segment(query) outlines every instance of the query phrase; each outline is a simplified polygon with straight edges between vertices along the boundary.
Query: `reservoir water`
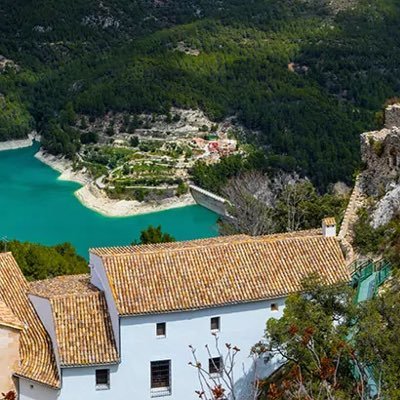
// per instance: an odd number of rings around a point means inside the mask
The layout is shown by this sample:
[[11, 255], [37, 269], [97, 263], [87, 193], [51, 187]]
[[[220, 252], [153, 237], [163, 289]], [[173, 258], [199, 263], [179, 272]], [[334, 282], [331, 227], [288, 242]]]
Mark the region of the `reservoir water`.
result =
[[198, 205], [137, 216], [120, 218], [105, 217], [83, 206], [73, 194], [81, 186], [77, 183], [56, 180], [60, 174], [33, 157], [38, 149], [38, 145], [27, 148], [0, 152], [0, 238], [4, 237], [50, 245], [66, 242], [72, 243], [80, 254], [87, 257], [89, 248], [99, 246], [126, 245], [139, 237], [140, 231], [151, 225], [161, 225], [163, 230], [173, 235], [178, 240], [212, 237], [217, 235], [216, 221], [217, 215]]

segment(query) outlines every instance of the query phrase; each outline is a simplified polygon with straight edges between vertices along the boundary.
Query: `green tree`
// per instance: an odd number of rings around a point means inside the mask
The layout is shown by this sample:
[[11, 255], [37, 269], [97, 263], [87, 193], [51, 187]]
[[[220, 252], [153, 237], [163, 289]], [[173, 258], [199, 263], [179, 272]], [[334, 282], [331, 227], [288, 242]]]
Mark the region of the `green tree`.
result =
[[[175, 242], [176, 240], [173, 236], [167, 233], [162, 232], [162, 229], [160, 225], [156, 227], [155, 227], [151, 225], [146, 229], [141, 231], [139, 244], [153, 244], [171, 242]], [[137, 244], [138, 243], [134, 242], [133, 245]]]
[[134, 136], [130, 138], [130, 146], [133, 147], [138, 147], [140, 143], [139, 140], [140, 139], [136, 136]]
[[282, 318], [278, 319], [270, 318], [267, 323], [266, 338], [269, 344], [268, 350], [273, 354], [279, 355], [286, 362], [281, 377], [274, 376], [266, 380], [265, 399], [322, 399], [326, 400], [351, 399], [360, 399], [358, 388], [360, 381], [353, 376], [351, 370], [353, 363], [358, 362], [353, 346], [346, 340], [352, 335], [354, 318], [357, 314], [357, 309], [353, 302], [354, 293], [348, 285], [324, 286], [317, 277], [310, 277], [304, 283], [303, 293], [294, 294], [288, 297]]
[[400, 348], [398, 336], [400, 331], [400, 293], [398, 289], [400, 282], [398, 278], [394, 278], [391, 283], [391, 286], [378, 296], [372, 300], [361, 305], [361, 310], [357, 325], [357, 333], [355, 337], [356, 348], [365, 365], [372, 365], [375, 375], [381, 378], [382, 394], [382, 398], [391, 399], [400, 399]]
[[263, 235], [278, 232], [284, 232], [315, 228], [320, 228], [322, 219], [329, 216], [334, 216], [340, 222], [347, 203], [346, 197], [329, 194], [320, 195], [310, 181], [303, 180], [293, 184], [291, 178], [281, 174], [272, 177], [268, 174], [263, 174], [259, 172], [252, 171], [243, 173], [230, 179], [222, 190], [222, 196], [229, 201], [229, 218], [225, 218], [220, 221], [220, 233], [225, 234], [242, 233], [250, 235]]
[[68, 102], [65, 106], [65, 108], [61, 111], [60, 116], [60, 120], [62, 125], [73, 125], [76, 121], [76, 115], [72, 102]]
[[279, 231], [295, 231], [301, 229], [307, 229], [319, 227], [323, 218], [331, 216], [335, 216], [338, 222], [342, 219], [347, 202], [347, 198], [330, 194], [319, 195], [311, 181], [301, 181], [297, 183], [287, 185], [282, 192], [276, 205], [276, 212], [278, 228]]
[[12, 241], [8, 245], [8, 249], [12, 252], [25, 277], [29, 280], [35, 280], [51, 278], [60, 275], [64, 275], [84, 273], [88, 273], [88, 268], [86, 260], [77, 254], [73, 246], [69, 243], [65, 243], [54, 246], [45, 246], [38, 244], [26, 242]]
[[187, 184], [183, 183], [185, 182], [180, 182], [176, 190], [176, 195], [179, 197], [187, 193], [189, 189]]

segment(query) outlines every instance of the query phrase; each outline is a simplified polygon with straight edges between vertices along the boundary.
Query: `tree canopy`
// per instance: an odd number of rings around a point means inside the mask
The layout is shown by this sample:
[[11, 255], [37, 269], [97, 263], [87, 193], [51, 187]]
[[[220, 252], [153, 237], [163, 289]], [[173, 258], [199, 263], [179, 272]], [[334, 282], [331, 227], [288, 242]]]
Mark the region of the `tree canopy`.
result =
[[221, 0], [218, 7], [211, 0], [198, 0], [195, 7], [185, 0], [163, 2], [118, 0], [110, 0], [107, 7], [99, 8], [94, 0], [77, 0], [65, 7], [65, 1], [43, 0], [38, 4], [28, 1], [2, 0], [0, 8], [0, 53], [15, 64], [0, 71], [0, 90], [3, 100], [0, 109], [0, 140], [23, 136], [34, 127], [42, 133], [44, 146], [54, 154], [62, 153], [72, 158], [79, 148], [79, 139], [73, 127], [83, 114], [88, 117], [101, 116], [108, 112], [121, 112], [137, 115], [143, 112], [168, 114], [171, 107], [199, 108], [217, 122], [231, 115], [247, 128], [247, 136], [240, 139], [254, 144], [264, 152], [270, 165], [307, 175], [320, 191], [339, 179], [349, 183], [359, 163], [359, 134], [376, 126], [376, 114], [386, 99], [399, 94], [399, 26], [400, 6], [395, 0], [358, 0], [350, 2], [318, 0], [307, 1], [297, 0], [257, 0], [250, 2], [235, 0]]
[[267, 389], [267, 399], [289, 399], [299, 392], [299, 399], [358, 399], [357, 388], [358, 383], [352, 376], [351, 367], [354, 357], [354, 349], [346, 339], [351, 333], [355, 310], [353, 303], [353, 294], [350, 288], [344, 285], [329, 287], [323, 286], [315, 276], [305, 283], [304, 293], [295, 294], [288, 297], [282, 318], [278, 319], [271, 318], [267, 323], [266, 337], [269, 344], [271, 353], [277, 355], [283, 359], [286, 364], [284, 377], [279, 381], [270, 383]]
[[69, 243], [65, 243], [54, 246], [46, 246], [34, 243], [25, 242], [21, 242], [14, 240], [7, 243], [8, 249], [12, 253], [23, 273], [28, 280], [40, 280], [54, 277], [60, 275], [64, 275], [85, 273], [89, 273], [87, 262], [85, 259], [77, 254], [73, 246]]
[[[171, 235], [162, 231], [162, 229], [160, 225], [156, 227], [150, 225], [148, 228], [141, 231], [139, 244], [155, 244], [162, 243], [171, 242], [175, 242], [175, 238]], [[138, 244], [137, 242], [133, 242], [132, 244], [134, 245]]]
[[[400, 394], [398, 384], [400, 377], [400, 347], [397, 338], [400, 327], [400, 305], [399, 279], [396, 275], [386, 285], [375, 298], [355, 305], [354, 298], [354, 291], [346, 284], [334, 286], [322, 286], [318, 277], [310, 277], [305, 281], [303, 292], [288, 296], [282, 319], [270, 318], [267, 323], [266, 336], [267, 345], [262, 344], [262, 350], [278, 356], [284, 361], [284, 366], [264, 382], [262, 400], [288, 400], [294, 398], [308, 400], [324, 399], [328, 400], [355, 399], [365, 400], [380, 399], [398, 399]], [[368, 386], [372, 375], [376, 384], [376, 391], [369, 391]]]

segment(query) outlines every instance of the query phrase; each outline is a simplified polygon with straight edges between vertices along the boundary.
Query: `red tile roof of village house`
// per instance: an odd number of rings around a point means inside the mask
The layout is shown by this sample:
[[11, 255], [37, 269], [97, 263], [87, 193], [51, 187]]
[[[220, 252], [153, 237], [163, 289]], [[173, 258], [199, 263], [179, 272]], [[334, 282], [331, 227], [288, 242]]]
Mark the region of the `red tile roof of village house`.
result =
[[91, 284], [89, 274], [58, 277], [41, 281], [31, 282], [30, 287], [30, 294], [43, 297], [48, 299], [52, 307], [60, 366], [77, 366], [94, 365], [115, 363], [119, 360], [110, 318], [104, 294]]
[[331, 226], [336, 225], [336, 221], [335, 218], [331, 217], [326, 217], [328, 218], [324, 218], [323, 221], [324, 222], [326, 226]]
[[107, 275], [114, 298], [120, 315], [132, 315], [190, 310], [232, 304], [242, 303], [281, 297], [300, 290], [302, 279], [313, 273], [319, 274], [327, 285], [349, 280], [349, 276], [339, 242], [336, 238], [323, 237], [319, 231], [312, 230], [288, 234], [253, 237], [243, 235], [193, 241], [128, 247], [92, 249], [91, 253], [101, 258]]
[[0, 300], [3, 301], [23, 326], [20, 336], [20, 367], [15, 373], [19, 375], [38, 382], [54, 387], [60, 387], [60, 381], [51, 342], [33, 306], [29, 300], [27, 294], [29, 286], [14, 258], [11, 253], [0, 253]]

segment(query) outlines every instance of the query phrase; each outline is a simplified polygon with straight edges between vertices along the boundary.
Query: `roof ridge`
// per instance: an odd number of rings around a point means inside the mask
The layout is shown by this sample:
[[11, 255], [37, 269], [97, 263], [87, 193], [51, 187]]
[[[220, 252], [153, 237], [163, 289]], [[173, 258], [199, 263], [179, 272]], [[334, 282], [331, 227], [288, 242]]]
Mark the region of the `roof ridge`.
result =
[[[133, 246], [123, 246], [121, 247], [146, 249], [146, 251], [129, 251], [118, 253], [100, 254], [102, 255], [95, 254], [102, 258], [122, 258], [122, 257], [157, 253], [162, 252], [164, 253], [175, 252], [189, 251], [195, 248], [216, 248], [226, 246], [232, 246], [240, 244], [253, 243], [270, 243], [279, 241], [294, 240], [303, 240], [322, 237], [322, 235], [317, 233], [317, 229], [311, 229], [301, 231], [277, 233], [261, 236], [252, 236], [244, 235], [240, 237], [242, 235], [222, 236], [220, 237], [223, 238], [238, 236], [237, 240], [225, 241], [221, 241], [215, 240], [211, 243], [200, 244], [202, 239], [199, 240], [199, 245], [183, 247], [187, 243], [197, 242], [196, 240], [192, 241], [170, 242], [176, 244], [182, 244], [182, 247], [174, 246], [168, 247], [168, 243], [161, 243], [154, 245], [149, 244]], [[99, 249], [117, 249], [120, 247], [104, 247]], [[301, 233], [305, 233], [310, 231], [309, 235], [301, 235]], [[97, 248], [89, 249], [90, 253]], [[310, 232], [315, 232], [314, 235]]]
[[[97, 289], [91, 292], [87, 293], [67, 293], [63, 294], [51, 295], [49, 297], [45, 297], [50, 300], [50, 301], [54, 299], [61, 299], [78, 298], [82, 298], [101, 295], [103, 294], [103, 291], [97, 288], [94, 289]], [[44, 297], [39, 295], [38, 295], [38, 297]]]
[[46, 295], [32, 292], [28, 291], [28, 295], [30, 295], [42, 298], [42, 299], [46, 299], [50, 301], [53, 299], [57, 299], [64, 298], [64, 299], [71, 298], [82, 298], [100, 294], [103, 292], [99, 289], [94, 286], [93, 289], [94, 289], [92, 292], [88, 293], [71, 293], [57, 294], [51, 295], [53, 294]]

